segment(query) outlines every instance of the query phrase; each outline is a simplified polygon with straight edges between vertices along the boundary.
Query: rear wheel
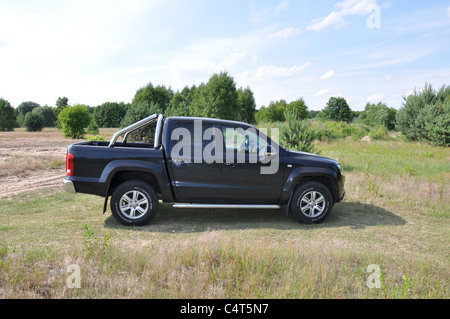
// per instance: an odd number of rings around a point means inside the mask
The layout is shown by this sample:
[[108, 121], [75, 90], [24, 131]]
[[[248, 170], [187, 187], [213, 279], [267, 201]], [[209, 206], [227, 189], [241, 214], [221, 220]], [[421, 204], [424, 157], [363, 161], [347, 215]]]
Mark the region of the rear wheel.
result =
[[295, 219], [300, 222], [310, 224], [323, 222], [329, 214], [333, 205], [332, 195], [326, 186], [320, 183], [314, 181], [310, 181], [299, 186], [292, 197], [290, 209]]
[[157, 212], [158, 206], [158, 201], [155, 193], [152, 187], [147, 183], [137, 180], [130, 180], [119, 185], [113, 192], [111, 200], [111, 210], [114, 217], [123, 225], [132, 225], [141, 226], [147, 224], [152, 220], [153, 220]]

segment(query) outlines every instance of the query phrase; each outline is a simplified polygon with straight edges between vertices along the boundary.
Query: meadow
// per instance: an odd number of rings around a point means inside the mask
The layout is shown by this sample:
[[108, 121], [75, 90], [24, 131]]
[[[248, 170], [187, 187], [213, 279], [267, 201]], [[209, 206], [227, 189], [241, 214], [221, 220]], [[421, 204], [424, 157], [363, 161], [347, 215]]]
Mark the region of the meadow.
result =
[[[342, 161], [346, 178], [346, 199], [335, 205], [329, 219], [318, 225], [299, 224], [280, 210], [250, 210], [174, 209], [168, 204], [162, 204], [155, 220], [149, 225], [141, 227], [123, 227], [113, 218], [109, 210], [102, 215], [103, 199], [92, 195], [70, 194], [62, 192], [62, 178], [54, 185], [12, 193], [0, 198], [0, 298], [359, 298], [434, 298], [449, 299], [450, 179], [450, 152], [448, 148], [435, 147], [419, 142], [407, 142], [397, 133], [384, 140], [356, 139], [350, 138], [317, 141], [316, 145], [322, 154]], [[36, 133], [19, 131], [0, 133], [0, 189], [13, 176], [44, 176], [51, 174], [64, 176], [64, 156], [67, 145], [75, 141], [64, 139], [55, 128]], [[81, 288], [73, 288], [67, 283], [71, 277], [70, 264], [80, 268]], [[370, 287], [372, 271], [370, 265], [378, 266], [380, 286]], [[8, 156], [8, 150], [28, 147], [26, 155]], [[100, 135], [108, 139], [115, 130], [100, 129]], [[43, 151], [50, 149], [51, 156]]]

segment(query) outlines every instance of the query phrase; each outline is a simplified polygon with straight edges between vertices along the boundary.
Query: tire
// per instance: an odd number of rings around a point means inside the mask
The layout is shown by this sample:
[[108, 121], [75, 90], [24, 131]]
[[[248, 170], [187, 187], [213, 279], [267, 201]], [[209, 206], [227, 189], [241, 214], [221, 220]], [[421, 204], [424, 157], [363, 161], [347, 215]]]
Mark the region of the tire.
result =
[[333, 200], [329, 189], [324, 185], [318, 182], [310, 181], [300, 185], [295, 191], [292, 198], [290, 208], [291, 212], [296, 220], [303, 223], [310, 224], [320, 223], [320, 222], [324, 221], [329, 214], [333, 205]]
[[156, 215], [158, 208], [158, 200], [152, 187], [147, 183], [137, 180], [130, 180], [119, 185], [113, 192], [111, 200], [111, 211], [116, 220], [122, 224], [128, 226], [134, 225], [135, 226], [142, 226], [148, 224]]

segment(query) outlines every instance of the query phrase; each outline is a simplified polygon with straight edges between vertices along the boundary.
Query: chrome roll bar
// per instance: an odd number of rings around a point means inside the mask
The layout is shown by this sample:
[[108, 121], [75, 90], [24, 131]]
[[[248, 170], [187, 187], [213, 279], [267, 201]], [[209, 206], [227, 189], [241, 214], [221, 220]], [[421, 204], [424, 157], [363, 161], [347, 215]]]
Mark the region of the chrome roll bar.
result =
[[125, 143], [129, 134], [137, 130], [153, 123], [157, 121], [157, 123], [155, 135], [155, 139], [154, 148], [158, 148], [160, 146], [161, 128], [163, 116], [162, 114], [154, 114], [150, 116], [128, 126], [120, 130], [113, 135], [108, 146], [109, 148], [114, 147], [115, 144], [120, 135], [125, 134], [123, 140]]

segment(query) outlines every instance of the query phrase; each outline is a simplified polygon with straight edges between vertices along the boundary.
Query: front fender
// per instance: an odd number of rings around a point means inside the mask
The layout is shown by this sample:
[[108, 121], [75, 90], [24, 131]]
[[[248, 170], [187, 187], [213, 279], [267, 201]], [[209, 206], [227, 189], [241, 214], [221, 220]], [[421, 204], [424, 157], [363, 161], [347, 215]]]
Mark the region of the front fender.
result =
[[289, 203], [288, 202], [296, 186], [301, 179], [310, 178], [315, 178], [319, 177], [326, 178], [330, 179], [335, 182], [337, 180], [338, 176], [336, 171], [330, 168], [320, 167], [296, 167], [290, 174], [286, 180], [282, 190], [281, 199], [281, 204]]

